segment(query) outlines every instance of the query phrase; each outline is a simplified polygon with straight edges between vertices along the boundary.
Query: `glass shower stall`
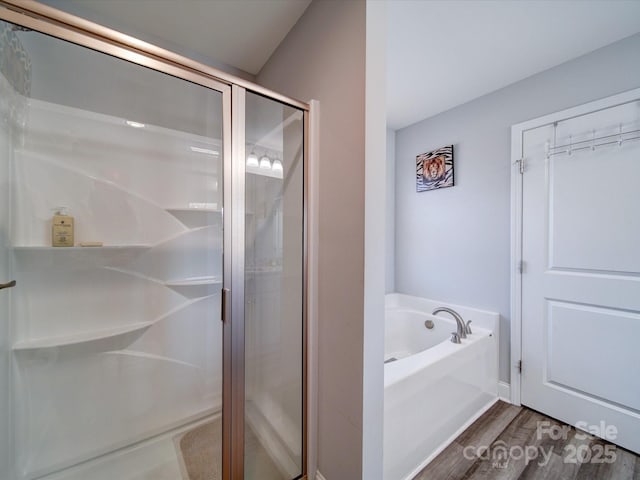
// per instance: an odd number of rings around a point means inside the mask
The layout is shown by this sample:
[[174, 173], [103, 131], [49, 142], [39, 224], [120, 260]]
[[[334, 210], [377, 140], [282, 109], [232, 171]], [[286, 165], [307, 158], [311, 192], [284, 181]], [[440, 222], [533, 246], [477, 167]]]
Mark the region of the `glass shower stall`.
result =
[[4, 480], [229, 480], [233, 479], [290, 480], [306, 476], [306, 168], [308, 106], [126, 36], [37, 4], [0, 0], [0, 358], [0, 478]]

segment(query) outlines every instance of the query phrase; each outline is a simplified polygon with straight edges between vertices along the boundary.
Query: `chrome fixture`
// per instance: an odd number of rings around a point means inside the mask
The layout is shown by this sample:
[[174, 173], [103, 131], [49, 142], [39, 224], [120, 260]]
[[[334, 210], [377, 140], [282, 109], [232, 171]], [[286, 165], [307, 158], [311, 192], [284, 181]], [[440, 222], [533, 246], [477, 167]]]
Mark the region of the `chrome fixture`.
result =
[[457, 334], [460, 339], [465, 339], [467, 336], [467, 326], [464, 321], [462, 317], [455, 310], [445, 307], [440, 307], [433, 310], [432, 314], [435, 315], [440, 312], [444, 312], [448, 313], [453, 316], [456, 321], [457, 325]]
[[456, 332], [452, 332], [451, 335], [452, 335], [451, 340], [452, 343], [459, 344], [461, 343], [460, 337], [458, 333]]
[[425, 327], [428, 329], [433, 329], [434, 327], [434, 322], [431, 320], [426, 320], [424, 323]]
[[472, 331], [470, 325], [473, 322], [470, 320], [469, 319], [466, 323], [466, 327], [465, 332], [467, 335], [472, 334]]

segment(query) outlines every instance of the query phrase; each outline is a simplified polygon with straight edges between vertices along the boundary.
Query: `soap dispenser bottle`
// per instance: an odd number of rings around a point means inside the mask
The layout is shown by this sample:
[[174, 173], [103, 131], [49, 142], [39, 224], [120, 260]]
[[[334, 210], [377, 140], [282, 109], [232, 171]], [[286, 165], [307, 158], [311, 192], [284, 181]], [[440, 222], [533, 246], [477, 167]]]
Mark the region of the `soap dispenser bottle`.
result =
[[68, 215], [66, 207], [56, 207], [52, 222], [52, 247], [74, 247], [74, 219], [72, 216]]

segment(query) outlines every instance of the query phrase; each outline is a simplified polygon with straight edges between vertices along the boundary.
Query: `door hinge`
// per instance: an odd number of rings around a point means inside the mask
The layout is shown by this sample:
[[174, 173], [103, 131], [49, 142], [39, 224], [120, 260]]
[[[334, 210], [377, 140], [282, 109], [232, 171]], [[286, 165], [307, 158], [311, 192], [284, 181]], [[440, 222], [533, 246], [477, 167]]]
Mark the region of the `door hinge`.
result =
[[519, 360], [516, 367], [518, 369], [518, 373], [521, 374], [522, 372], [522, 360]]
[[519, 273], [522, 274], [524, 273], [525, 268], [525, 264], [524, 260], [520, 260], [519, 262], [518, 269]]
[[525, 158], [522, 158], [515, 161], [518, 165], [520, 175], [521, 174], [523, 174], [525, 170]]

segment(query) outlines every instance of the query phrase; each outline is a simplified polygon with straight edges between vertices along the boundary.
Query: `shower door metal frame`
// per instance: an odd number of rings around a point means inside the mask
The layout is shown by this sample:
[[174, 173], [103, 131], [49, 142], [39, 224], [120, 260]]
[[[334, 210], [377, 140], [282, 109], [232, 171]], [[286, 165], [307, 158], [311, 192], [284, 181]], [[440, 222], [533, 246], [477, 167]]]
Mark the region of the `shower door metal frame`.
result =
[[310, 105], [306, 103], [269, 90], [253, 83], [119, 32], [31, 0], [0, 0], [0, 19], [63, 40], [218, 91], [223, 95], [223, 163], [224, 167], [223, 248], [223, 299], [222, 303], [223, 339], [223, 448], [222, 456], [223, 480], [243, 479], [244, 461], [244, 266], [245, 178], [245, 94], [249, 91], [302, 110], [304, 115], [303, 162], [303, 259], [302, 360], [302, 471], [298, 479], [307, 479], [309, 444], [314, 437], [314, 432], [309, 432], [309, 373], [312, 369], [309, 356], [309, 325], [308, 318], [309, 280], [309, 238], [308, 234], [310, 141]]
[[232, 215], [236, 221], [232, 222], [231, 233], [233, 244], [242, 247], [233, 249], [231, 253], [232, 270], [231, 283], [231, 306], [233, 314], [230, 335], [232, 345], [230, 363], [230, 373], [227, 377], [230, 383], [225, 391], [232, 409], [232, 415], [227, 417], [229, 434], [226, 439], [227, 452], [232, 479], [244, 479], [244, 415], [245, 393], [245, 239], [245, 107], [246, 92], [242, 87], [232, 85], [232, 147], [234, 160], [230, 170], [231, 176], [231, 203]]

